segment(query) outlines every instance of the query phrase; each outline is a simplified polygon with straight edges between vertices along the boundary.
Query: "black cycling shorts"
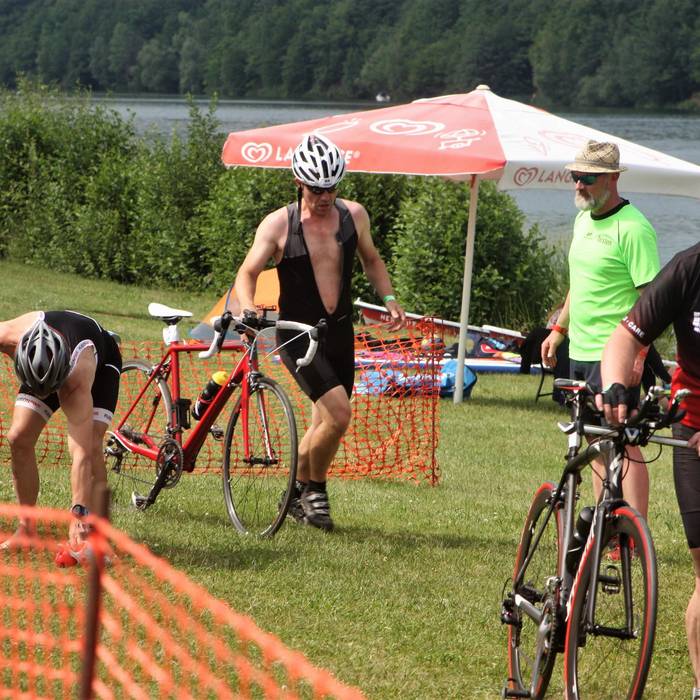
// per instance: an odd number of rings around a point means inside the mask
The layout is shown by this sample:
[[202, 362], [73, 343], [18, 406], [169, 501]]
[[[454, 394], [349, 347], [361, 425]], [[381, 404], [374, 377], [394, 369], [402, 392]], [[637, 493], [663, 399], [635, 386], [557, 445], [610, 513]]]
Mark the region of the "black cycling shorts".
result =
[[347, 317], [339, 323], [328, 321], [328, 328], [324, 338], [320, 342], [315, 356], [310, 365], [298, 369], [296, 360], [304, 357], [307, 351], [309, 340], [306, 334], [300, 335], [296, 331], [277, 330], [277, 343], [281, 345], [292, 339], [290, 343], [280, 348], [280, 357], [305, 394], [314, 402], [335, 386], [343, 386], [348, 396], [351, 397], [354, 384], [354, 331], [351, 318]]
[[[700, 458], [695, 449], [674, 447], [673, 452], [673, 465], [675, 490], [688, 545], [691, 549], [700, 547]], [[673, 436], [678, 439], [687, 440], [698, 431], [693, 428], [677, 423], [672, 426]]]
[[[97, 366], [91, 392], [93, 401], [93, 421], [109, 423], [112, 418], [117, 404], [122, 363], [121, 353], [116, 342], [112, 336], [105, 332], [105, 356]], [[16, 403], [35, 411], [47, 421], [60, 406], [58, 393], [53, 393], [43, 398], [36, 397], [26, 384], [20, 386]]]

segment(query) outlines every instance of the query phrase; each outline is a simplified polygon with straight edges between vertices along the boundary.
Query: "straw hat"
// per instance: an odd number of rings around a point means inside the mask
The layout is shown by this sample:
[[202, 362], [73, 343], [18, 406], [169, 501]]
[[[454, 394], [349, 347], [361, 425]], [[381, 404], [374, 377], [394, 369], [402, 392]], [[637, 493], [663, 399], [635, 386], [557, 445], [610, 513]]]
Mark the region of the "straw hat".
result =
[[575, 156], [575, 162], [565, 165], [565, 169], [573, 171], [594, 173], [609, 172], [622, 172], [628, 169], [619, 165], [619, 149], [616, 144], [607, 142], [597, 142], [590, 139], [585, 147]]

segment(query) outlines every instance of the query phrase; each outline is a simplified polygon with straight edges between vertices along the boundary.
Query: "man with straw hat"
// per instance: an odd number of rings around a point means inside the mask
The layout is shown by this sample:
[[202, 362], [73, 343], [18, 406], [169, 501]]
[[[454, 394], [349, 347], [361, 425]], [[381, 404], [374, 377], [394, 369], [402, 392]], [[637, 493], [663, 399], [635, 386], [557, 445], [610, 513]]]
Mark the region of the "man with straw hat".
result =
[[[655, 230], [641, 212], [618, 193], [618, 179], [625, 168], [620, 166], [619, 147], [613, 143], [589, 141], [576, 156], [574, 162], [566, 166], [575, 185], [575, 205], [580, 210], [575, 220], [569, 256], [570, 289], [558, 321], [541, 346], [543, 365], [553, 367], [556, 363], [556, 349], [568, 333], [570, 340], [570, 373], [572, 378], [586, 380], [594, 389], [601, 390], [600, 362], [604, 345], [613, 331], [638, 298], [642, 288], [656, 276], [660, 268]], [[629, 447], [623, 488], [627, 501], [646, 518], [648, 503], [648, 474], [641, 450]], [[600, 489], [600, 481], [594, 475], [594, 488], [597, 494]], [[636, 384], [637, 397], [641, 370], [640, 366]]]

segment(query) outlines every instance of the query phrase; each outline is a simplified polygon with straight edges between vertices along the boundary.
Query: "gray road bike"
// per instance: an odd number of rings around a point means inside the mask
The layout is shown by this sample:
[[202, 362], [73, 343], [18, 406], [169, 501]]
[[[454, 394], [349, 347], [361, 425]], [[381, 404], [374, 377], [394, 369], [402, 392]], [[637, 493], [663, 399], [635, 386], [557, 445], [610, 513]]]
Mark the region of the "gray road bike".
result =
[[[505, 698], [543, 698], [552, 676], [557, 654], [563, 653], [565, 697], [569, 700], [642, 697], [652, 657], [657, 613], [657, 566], [653, 541], [646, 520], [624, 500], [622, 484], [626, 447], [652, 443], [687, 447], [687, 442], [654, 434], [682, 417], [679, 404], [690, 392], [681, 389], [664, 412], [660, 403], [670, 392], [653, 386], [640, 405], [639, 413], [618, 429], [584, 424], [586, 406], [592, 408], [593, 394], [584, 382], [558, 378], [553, 385], [564, 392], [572, 409], [572, 421], [558, 426], [569, 437], [566, 461], [559, 483], [545, 482], [538, 488], [528, 511], [517, 552], [512, 578], [507, 582], [500, 619], [508, 628], [508, 678], [501, 694]], [[604, 462], [601, 496], [595, 505], [581, 506], [579, 489], [583, 470], [595, 460]], [[590, 437], [590, 444], [583, 450], [584, 437]]]

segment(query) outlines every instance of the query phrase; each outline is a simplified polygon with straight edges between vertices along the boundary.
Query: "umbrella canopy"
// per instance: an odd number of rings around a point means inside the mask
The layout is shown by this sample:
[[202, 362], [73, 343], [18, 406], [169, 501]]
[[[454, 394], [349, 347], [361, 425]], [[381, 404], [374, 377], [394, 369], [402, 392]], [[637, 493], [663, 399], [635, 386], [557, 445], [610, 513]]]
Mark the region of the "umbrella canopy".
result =
[[[474, 237], [479, 179], [495, 180], [500, 189], [573, 189], [570, 174], [564, 167], [589, 139], [618, 143], [622, 164], [629, 169], [623, 175], [624, 191], [700, 197], [700, 166], [696, 165], [557, 116], [529, 105], [497, 96], [486, 86], [480, 86], [471, 92], [419, 100], [406, 104], [233, 133], [227, 137], [221, 158], [226, 166], [289, 168], [293, 151], [305, 134], [313, 132], [326, 134], [344, 151], [348, 170], [358, 172], [436, 176], [472, 182], [468, 224], [460, 324], [463, 328], [460, 338], [458, 362], [463, 362], [470, 295]], [[461, 401], [460, 372], [454, 400]]]

